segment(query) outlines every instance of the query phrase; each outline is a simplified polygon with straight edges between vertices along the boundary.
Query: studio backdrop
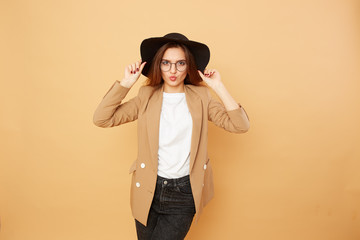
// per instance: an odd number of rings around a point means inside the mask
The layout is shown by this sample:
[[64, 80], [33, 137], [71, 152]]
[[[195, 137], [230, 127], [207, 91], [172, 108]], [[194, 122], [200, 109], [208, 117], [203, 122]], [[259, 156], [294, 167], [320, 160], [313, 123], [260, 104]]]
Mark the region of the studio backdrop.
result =
[[[250, 131], [244, 134], [232, 134], [209, 124], [209, 154], [214, 171], [215, 197], [205, 208], [198, 223], [192, 225], [187, 239], [194, 240], [356, 240], [360, 239], [360, 45], [360, 23], [359, 0], [281, 0], [167, 1], [63, 0], [0, 0], [0, 240], [102, 240], [136, 239], [135, 226], [130, 210], [130, 176], [127, 172], [137, 153], [136, 122], [106, 129], [96, 127], [92, 121], [94, 111], [114, 81], [122, 79], [125, 66], [140, 59], [140, 43], [145, 38], [162, 36], [171, 32], [181, 32], [190, 39], [206, 43], [212, 51], [208, 67], [218, 69], [226, 87], [234, 98], [245, 107], [250, 119]], [[124, 100], [134, 97], [146, 79], [142, 76]]]

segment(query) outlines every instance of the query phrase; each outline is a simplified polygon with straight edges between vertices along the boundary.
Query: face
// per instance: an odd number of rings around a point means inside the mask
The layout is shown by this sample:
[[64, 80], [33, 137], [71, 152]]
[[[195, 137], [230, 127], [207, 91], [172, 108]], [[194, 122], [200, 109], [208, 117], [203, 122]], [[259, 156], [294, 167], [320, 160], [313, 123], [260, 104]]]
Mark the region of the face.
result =
[[[169, 48], [165, 51], [161, 61], [160, 65], [171, 65], [169, 71], [165, 71], [161, 70], [162, 79], [164, 80], [164, 91], [167, 92], [183, 92], [184, 80], [186, 78], [187, 72], [186, 59], [185, 54], [182, 48], [178, 47], [176, 48]], [[179, 71], [177, 68], [178, 68], [184, 71]], [[178, 63], [176, 64], [169, 64], [171, 63]]]

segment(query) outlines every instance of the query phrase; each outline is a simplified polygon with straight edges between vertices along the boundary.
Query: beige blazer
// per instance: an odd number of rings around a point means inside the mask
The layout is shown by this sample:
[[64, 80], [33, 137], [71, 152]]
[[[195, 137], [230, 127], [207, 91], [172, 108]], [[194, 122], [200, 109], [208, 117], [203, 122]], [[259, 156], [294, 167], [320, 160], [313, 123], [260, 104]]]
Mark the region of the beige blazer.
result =
[[[121, 86], [119, 81], [116, 81], [105, 95], [94, 113], [93, 120], [95, 125], [104, 128], [117, 126], [131, 121], [138, 120], [138, 151], [137, 158], [129, 169], [132, 174], [132, 179], [130, 195], [130, 200], [133, 217], [146, 226], [149, 210], [152, 202], [156, 184], [158, 163], [159, 126], [163, 92], [163, 87], [157, 88], [146, 86], [141, 87], [137, 96], [126, 102], [121, 103], [130, 89]], [[196, 210], [196, 222], [198, 219], [204, 206], [212, 199], [214, 192], [212, 170], [207, 151], [208, 120], [230, 132], [239, 133], [246, 132], [249, 128], [249, 121], [246, 113], [242, 107], [236, 110], [226, 111], [223, 104], [211, 97], [211, 95], [207, 87], [201, 86], [185, 85], [184, 89], [187, 103], [193, 122], [190, 156], [190, 179]]]

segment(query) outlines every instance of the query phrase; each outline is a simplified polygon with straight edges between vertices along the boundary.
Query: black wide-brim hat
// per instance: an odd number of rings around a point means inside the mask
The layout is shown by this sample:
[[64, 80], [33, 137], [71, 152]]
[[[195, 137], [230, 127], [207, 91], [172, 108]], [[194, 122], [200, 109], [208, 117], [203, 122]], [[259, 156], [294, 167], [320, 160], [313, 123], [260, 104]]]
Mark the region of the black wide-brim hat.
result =
[[143, 75], [147, 76], [154, 57], [158, 50], [165, 44], [169, 42], [173, 42], [180, 43], [186, 46], [190, 51], [193, 54], [198, 71], [199, 69], [202, 73], [204, 71], [210, 59], [210, 51], [207, 45], [199, 42], [189, 40], [187, 37], [179, 33], [169, 33], [162, 37], [158, 37], [150, 38], [143, 40], [140, 47], [142, 62], [147, 62], [144, 67], [142, 71]]

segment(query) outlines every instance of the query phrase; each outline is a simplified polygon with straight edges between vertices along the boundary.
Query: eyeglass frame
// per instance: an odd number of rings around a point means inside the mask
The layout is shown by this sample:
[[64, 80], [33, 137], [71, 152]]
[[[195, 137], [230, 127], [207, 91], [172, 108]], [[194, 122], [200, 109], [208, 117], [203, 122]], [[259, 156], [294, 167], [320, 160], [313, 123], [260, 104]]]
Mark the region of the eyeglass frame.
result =
[[[184, 72], [187, 68], [187, 61], [185, 60], [180, 60], [174, 63], [172, 63], [169, 61], [165, 59], [162, 59], [160, 62], [160, 68], [162, 71], [167, 72], [171, 70], [173, 64], [175, 64], [175, 66], [176, 70], [180, 72]], [[170, 65], [169, 70], [165, 71], [161, 68], [162, 64], [163, 61], [167, 61]], [[178, 69], [177, 63], [179, 63], [180, 62], [185, 62], [186, 66], [185, 64], [185, 69], [181, 71], [181, 70]]]

